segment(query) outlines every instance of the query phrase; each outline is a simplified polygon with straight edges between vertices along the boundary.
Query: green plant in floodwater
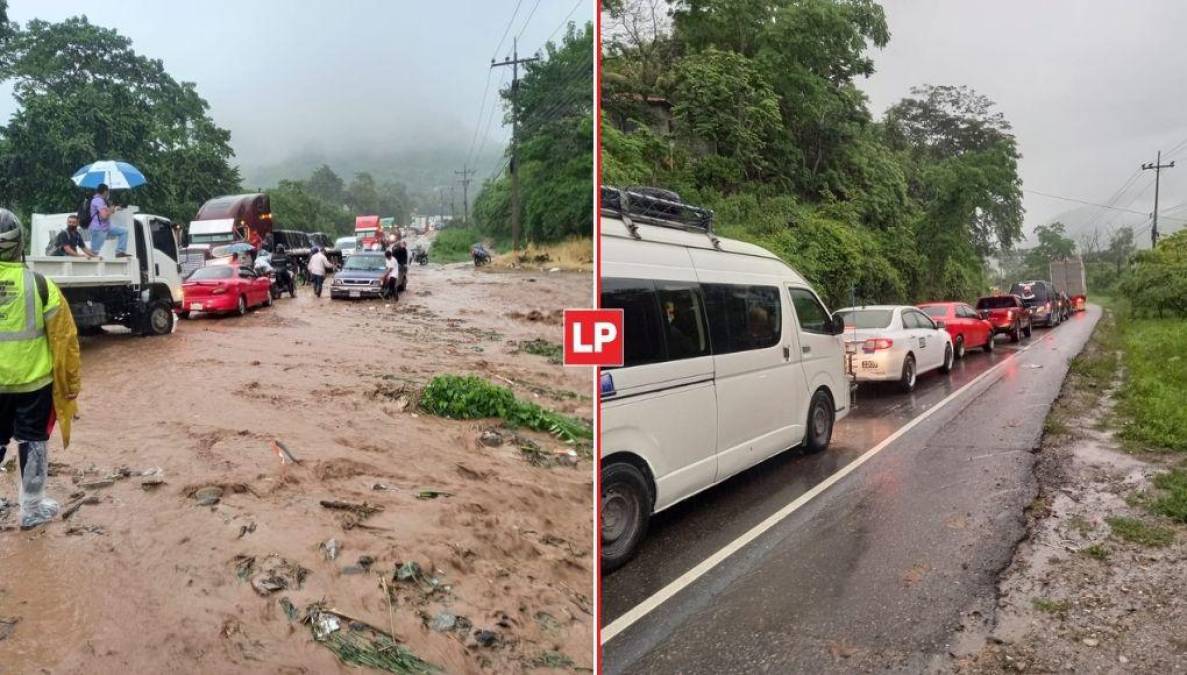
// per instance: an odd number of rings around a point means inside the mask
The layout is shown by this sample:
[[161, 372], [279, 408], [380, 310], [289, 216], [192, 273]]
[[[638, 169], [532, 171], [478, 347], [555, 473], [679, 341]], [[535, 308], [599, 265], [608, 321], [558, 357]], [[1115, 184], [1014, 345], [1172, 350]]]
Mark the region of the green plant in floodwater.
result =
[[529, 667], [536, 668], [568, 669], [574, 666], [573, 660], [568, 656], [560, 652], [554, 650], [550, 650], [533, 657], [529, 663]]
[[1099, 543], [1095, 543], [1080, 550], [1085, 555], [1092, 558], [1103, 561], [1108, 559], [1111, 552], [1107, 547]]
[[345, 663], [365, 666], [393, 673], [408, 675], [431, 675], [441, 671], [438, 667], [419, 658], [407, 648], [382, 635], [370, 637], [349, 628], [343, 628], [327, 636], [322, 642]]
[[592, 438], [592, 427], [587, 422], [552, 411], [547, 410], [534, 403], [519, 400], [510, 389], [493, 384], [478, 376], [437, 375], [422, 392], [420, 406], [426, 411], [436, 415], [452, 419], [502, 418], [509, 426], [519, 426], [550, 433], [569, 443]]
[[518, 350], [531, 354], [546, 357], [549, 363], [556, 364], [562, 363], [563, 357], [563, 346], [560, 344], [541, 339], [535, 339], [518, 343]]
[[1060, 615], [1065, 615], [1070, 608], [1070, 603], [1066, 600], [1055, 600], [1044, 598], [1034, 598], [1032, 602], [1035, 608], [1046, 613]]

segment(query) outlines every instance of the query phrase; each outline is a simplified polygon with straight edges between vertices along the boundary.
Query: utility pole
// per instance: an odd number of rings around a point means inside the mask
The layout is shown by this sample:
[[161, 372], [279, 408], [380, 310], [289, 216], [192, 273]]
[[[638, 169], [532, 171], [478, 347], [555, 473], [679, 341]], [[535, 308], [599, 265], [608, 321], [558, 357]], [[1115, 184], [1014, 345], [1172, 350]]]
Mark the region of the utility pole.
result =
[[450, 209], [451, 221], [455, 220], [456, 217], [455, 212], [456, 201], [455, 197], [456, 191], [456, 186], [451, 184], [450, 189]]
[[467, 226], [469, 225], [468, 196], [468, 186], [472, 181], [471, 177], [476, 171], [465, 166], [462, 171], [455, 171], [454, 174], [463, 176], [460, 180], [463, 188], [464, 221]]
[[519, 83], [518, 76], [518, 70], [519, 64], [537, 61], [538, 57], [519, 59], [517, 49], [517, 37], [513, 41], [513, 53], [512, 57], [501, 62], [497, 62], [492, 59], [491, 68], [511, 65], [513, 72], [511, 91], [512, 95], [512, 119], [513, 125], [511, 143], [511, 154], [509, 166], [511, 174], [512, 228], [513, 249], [517, 252], [520, 248], [520, 199], [518, 178], [517, 151], [519, 113], [517, 96]]
[[1151, 238], [1152, 248], [1156, 247], [1159, 235], [1158, 230], [1158, 213], [1159, 193], [1160, 171], [1165, 168], [1172, 168], [1176, 165], [1173, 160], [1166, 164], [1161, 164], [1161, 151], [1158, 151], [1157, 158], [1155, 163], [1144, 163], [1141, 167], [1143, 171], [1152, 169], [1156, 171], [1155, 195], [1153, 216], [1152, 217]]

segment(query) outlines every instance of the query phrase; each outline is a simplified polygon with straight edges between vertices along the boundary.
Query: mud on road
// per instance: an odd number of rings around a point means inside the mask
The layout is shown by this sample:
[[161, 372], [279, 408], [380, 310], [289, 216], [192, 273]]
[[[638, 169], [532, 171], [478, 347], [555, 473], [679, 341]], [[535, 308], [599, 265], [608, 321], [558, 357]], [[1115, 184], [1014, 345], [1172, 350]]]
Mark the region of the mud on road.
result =
[[[588, 370], [561, 368], [546, 356], [519, 350], [518, 343], [538, 339], [559, 343], [560, 331], [551, 318], [559, 308], [590, 304], [589, 274], [498, 272], [432, 265], [410, 271], [409, 290], [397, 303], [317, 300], [309, 288], [244, 317], [190, 319], [168, 337], [148, 339], [113, 333], [83, 339], [83, 391], [70, 449], [52, 439], [49, 494], [65, 504], [83, 502], [72, 516], [31, 532], [0, 530], [0, 672], [348, 672], [299, 618], [315, 602], [396, 636], [413, 654], [450, 672], [517, 671], [541, 665], [592, 666], [592, 464], [588, 457], [549, 467], [530, 462], [505, 429], [506, 442], [493, 448], [477, 440], [495, 422], [450, 421], [416, 411], [414, 390], [439, 373], [478, 374], [548, 408], [589, 419], [593, 415]], [[563, 443], [542, 434], [517, 431], [546, 450], [565, 450]], [[17, 487], [12, 471], [0, 474], [0, 496], [15, 500]], [[300, 463], [282, 463], [272, 444], [280, 441]], [[333, 538], [338, 552], [332, 561], [322, 544]], [[366, 508], [326, 508], [335, 501]]]

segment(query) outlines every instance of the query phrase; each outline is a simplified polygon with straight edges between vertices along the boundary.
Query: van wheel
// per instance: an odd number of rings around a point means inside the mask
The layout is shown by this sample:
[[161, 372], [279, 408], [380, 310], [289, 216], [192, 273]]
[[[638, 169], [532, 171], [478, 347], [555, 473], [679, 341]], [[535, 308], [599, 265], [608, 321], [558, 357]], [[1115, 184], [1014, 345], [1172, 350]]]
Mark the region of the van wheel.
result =
[[235, 309], [237, 315], [242, 316], [246, 314], [248, 308], [245, 296], [240, 295], [237, 302], [236, 311]]
[[962, 335], [958, 335], [956, 339], [956, 348], [955, 355], [957, 359], [963, 359], [965, 355], [965, 350], [964, 339]]
[[832, 401], [824, 390], [817, 390], [813, 396], [810, 404], [805, 436], [805, 446], [808, 453], [816, 453], [826, 450], [830, 444], [835, 418]]
[[635, 554], [638, 544], [645, 535], [650, 517], [652, 500], [648, 483], [642, 472], [633, 464], [618, 462], [603, 468], [601, 474], [601, 535], [602, 541], [601, 564], [604, 572], [609, 572], [623, 565]]
[[991, 331], [988, 336], [987, 341], [983, 347], [985, 353], [993, 353], [995, 349], [995, 340], [996, 334]]
[[908, 354], [904, 360], [901, 376], [899, 382], [899, 387], [903, 392], [908, 393], [912, 392], [915, 388], [917, 376], [916, 373], [916, 364], [913, 354]]
[[150, 304], [145, 320], [142, 334], [147, 335], [159, 336], [168, 334], [172, 331], [173, 325], [173, 313], [171, 305], [168, 303], [158, 301]]
[[940, 368], [941, 372], [946, 374], [951, 372], [954, 364], [953, 349], [951, 344], [947, 344], [945, 348], [944, 360]]

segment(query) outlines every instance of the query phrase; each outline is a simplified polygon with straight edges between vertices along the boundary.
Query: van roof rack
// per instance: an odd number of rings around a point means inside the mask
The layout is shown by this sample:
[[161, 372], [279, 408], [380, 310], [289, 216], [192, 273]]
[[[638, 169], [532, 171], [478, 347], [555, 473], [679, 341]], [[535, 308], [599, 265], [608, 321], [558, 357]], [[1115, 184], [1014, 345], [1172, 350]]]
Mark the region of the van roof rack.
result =
[[706, 234], [714, 248], [720, 248], [720, 242], [713, 232], [713, 210], [691, 205], [682, 201], [677, 193], [659, 188], [647, 187], [635, 187], [619, 188], [611, 186], [601, 186], [601, 214], [621, 217], [634, 239], [640, 239], [636, 222]]

